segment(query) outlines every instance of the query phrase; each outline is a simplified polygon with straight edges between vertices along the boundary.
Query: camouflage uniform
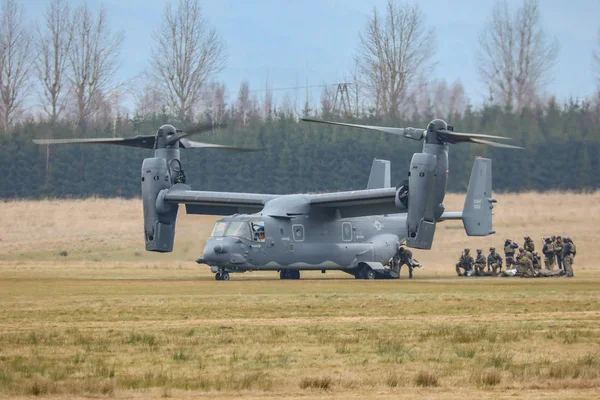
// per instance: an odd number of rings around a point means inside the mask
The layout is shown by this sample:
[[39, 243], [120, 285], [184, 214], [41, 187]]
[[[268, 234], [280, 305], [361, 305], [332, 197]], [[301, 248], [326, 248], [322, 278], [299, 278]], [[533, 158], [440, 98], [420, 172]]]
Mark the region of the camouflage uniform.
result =
[[[468, 271], [472, 270], [474, 262], [474, 261], [473, 257], [468, 253], [470, 253], [470, 249], [464, 249], [464, 251], [460, 258], [458, 263], [456, 265], [456, 271], [458, 276], [466, 276]], [[461, 273], [460, 268], [464, 268], [464, 274]]]
[[576, 254], [576, 248], [574, 244], [570, 238], [565, 238], [562, 253], [563, 263], [566, 270], [567, 277], [574, 277], [572, 266], [574, 262], [574, 258]]
[[394, 257], [392, 261], [394, 267], [397, 271], [398, 275], [400, 275], [400, 271], [402, 266], [406, 264], [409, 269], [409, 279], [413, 279], [413, 262], [412, 253], [408, 248], [400, 247]]
[[526, 252], [528, 252], [533, 253], [535, 250], [535, 245], [532, 239], [528, 236], [527, 236], [523, 238], [525, 239], [525, 241], [523, 247]]
[[490, 253], [487, 258], [487, 265], [488, 271], [492, 271], [493, 275], [496, 276], [500, 273], [502, 272], [502, 258], [499, 254], [495, 252], [495, 248], [491, 247], [493, 248], [490, 248]]
[[555, 241], [553, 245], [554, 252], [559, 270], [563, 270], [566, 274], [566, 269], [563, 269], [562, 256], [563, 245], [564, 246], [561, 236], [557, 236]]
[[554, 244], [553, 244], [551, 239], [546, 237], [545, 242], [545, 243], [542, 249], [542, 253], [544, 254], [544, 262], [545, 268], [549, 270], [553, 270], [554, 268], [555, 261]]
[[533, 267], [532, 258], [528, 255], [532, 253], [526, 252], [523, 247], [521, 247], [517, 256], [517, 269], [521, 277], [535, 277], [536, 273]]
[[515, 256], [515, 251], [518, 247], [518, 245], [510, 240], [506, 240], [504, 246], [504, 250], [506, 262], [506, 268], [508, 269], [512, 269], [511, 267], [515, 265], [515, 261], [514, 254]]
[[532, 255], [533, 257], [532, 261], [533, 267], [536, 271], [540, 270], [542, 267], [542, 263], [541, 258], [538, 253], [537, 251], [534, 251]]
[[486, 259], [484, 255], [483, 256], [482, 251], [481, 249], [477, 249], [477, 257], [476, 255], [474, 266], [476, 275], [483, 276], [485, 273]]

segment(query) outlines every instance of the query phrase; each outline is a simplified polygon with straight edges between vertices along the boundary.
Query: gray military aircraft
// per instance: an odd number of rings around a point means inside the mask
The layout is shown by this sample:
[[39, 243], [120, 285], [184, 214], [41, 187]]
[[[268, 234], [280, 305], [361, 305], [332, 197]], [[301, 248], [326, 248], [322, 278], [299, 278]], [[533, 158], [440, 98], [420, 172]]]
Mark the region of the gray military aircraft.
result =
[[186, 136], [210, 128], [206, 125], [186, 133], [165, 124], [152, 136], [137, 136], [133, 138], [116, 138], [35, 140], [37, 144], [96, 143], [113, 144], [154, 149], [154, 157], [143, 160], [141, 175], [146, 251], [169, 252], [173, 249], [178, 204], [185, 204], [187, 214], [225, 215], [215, 225], [198, 262], [209, 265], [217, 280], [229, 280], [229, 273], [263, 270], [278, 271], [281, 279], [299, 279], [301, 270], [339, 270], [350, 274], [358, 279], [399, 278], [399, 270], [390, 265], [401, 244], [420, 249], [431, 249], [437, 221], [462, 220], [468, 236], [483, 236], [492, 234], [492, 194], [491, 159], [475, 159], [462, 212], [446, 212], [443, 203], [446, 188], [449, 144], [469, 142], [508, 148], [520, 148], [487, 140], [507, 138], [486, 135], [454, 132], [453, 127], [438, 119], [432, 121], [426, 129], [378, 127], [305, 119], [307, 121], [367, 129], [425, 141], [422, 152], [413, 154], [407, 181], [397, 187], [390, 187], [390, 161], [374, 160], [367, 189], [331, 193], [276, 195], [270, 194], [218, 192], [193, 190], [187, 185], [180, 158], [180, 149], [207, 148], [241, 151], [257, 150], [190, 141]]

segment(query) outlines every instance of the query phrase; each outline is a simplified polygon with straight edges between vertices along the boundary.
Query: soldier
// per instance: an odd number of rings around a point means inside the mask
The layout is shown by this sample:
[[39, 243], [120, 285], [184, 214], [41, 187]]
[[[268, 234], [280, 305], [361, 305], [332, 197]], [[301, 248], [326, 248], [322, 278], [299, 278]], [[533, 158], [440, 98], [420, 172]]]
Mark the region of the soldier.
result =
[[562, 258], [563, 242], [561, 236], [557, 236], [553, 246], [554, 252], [559, 270], [563, 270], [566, 274], [566, 270], [563, 267]]
[[570, 237], [564, 238], [564, 242], [562, 254], [563, 263], [566, 270], [566, 277], [574, 277], [572, 266], [574, 262], [574, 258], [576, 254], [576, 248]]
[[502, 258], [499, 254], [495, 252], [495, 248], [494, 247], [490, 247], [489, 252], [490, 250], [490, 253], [487, 258], [487, 267], [489, 272], [491, 267], [492, 274], [495, 276], [502, 272]]
[[506, 261], [506, 268], [511, 270], [514, 265], [515, 265], [515, 261], [514, 257], [515, 251], [518, 247], [518, 245], [508, 238], [506, 241], [505, 239], [504, 250]]
[[523, 247], [519, 247], [519, 253], [517, 256], [517, 269], [521, 277], [535, 277], [536, 273], [533, 268], [533, 264], [531, 259]]
[[532, 254], [533, 258], [532, 260], [533, 268], [537, 271], [539, 271], [541, 268], [542, 267], [541, 256], [540, 257], [537, 251], [534, 251]]
[[409, 269], [409, 279], [413, 279], [413, 269], [415, 264], [419, 264], [412, 258], [412, 252], [408, 249], [401, 246], [399, 248], [392, 261], [393, 266], [397, 271], [400, 277], [400, 271], [402, 266], [406, 264]]
[[[456, 271], [458, 276], [467, 276], [467, 273], [472, 270], [474, 262], [473, 258], [470, 254], [470, 249], [465, 247], [464, 251], [461, 256], [458, 263], [456, 265]], [[464, 274], [461, 274], [460, 268], [464, 268]]]
[[544, 254], [544, 262], [545, 268], [549, 270], [553, 270], [554, 268], [555, 260], [554, 245], [551, 238], [545, 238], [544, 241], [545, 241], [544, 245], [542, 249], [542, 253]]
[[477, 249], [477, 254], [475, 260], [474, 266], [475, 270], [475, 274], [478, 276], [483, 276], [485, 275], [484, 271], [486, 264], [486, 259], [485, 257], [482, 253], [482, 249]]
[[530, 236], [525, 236], [524, 239], [525, 241], [523, 246], [524, 250], [531, 253], [534, 251], [535, 251], [535, 245], [533, 241]]

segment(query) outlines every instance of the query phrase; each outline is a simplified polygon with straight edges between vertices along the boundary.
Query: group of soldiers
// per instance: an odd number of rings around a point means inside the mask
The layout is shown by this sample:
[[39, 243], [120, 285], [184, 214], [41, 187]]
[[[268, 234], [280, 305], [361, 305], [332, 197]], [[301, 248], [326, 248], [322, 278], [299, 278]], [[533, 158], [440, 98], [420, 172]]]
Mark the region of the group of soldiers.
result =
[[[544, 238], [542, 252], [544, 256], [544, 264], [543, 268], [541, 257], [535, 249], [535, 244], [530, 236], [524, 236], [524, 245], [520, 247], [513, 240], [507, 239], [504, 244], [504, 249], [506, 269], [502, 272], [503, 264], [503, 259], [496, 251], [494, 247], [489, 247], [489, 253], [486, 258], [482, 253], [482, 249], [477, 249], [477, 254], [475, 258], [470, 254], [470, 249], [465, 248], [456, 266], [456, 271], [459, 276], [499, 276], [543, 277], [560, 276], [573, 277], [573, 265], [576, 254], [576, 246], [570, 237], [553, 236], [549, 238]], [[557, 264], [559, 269], [554, 269]]]

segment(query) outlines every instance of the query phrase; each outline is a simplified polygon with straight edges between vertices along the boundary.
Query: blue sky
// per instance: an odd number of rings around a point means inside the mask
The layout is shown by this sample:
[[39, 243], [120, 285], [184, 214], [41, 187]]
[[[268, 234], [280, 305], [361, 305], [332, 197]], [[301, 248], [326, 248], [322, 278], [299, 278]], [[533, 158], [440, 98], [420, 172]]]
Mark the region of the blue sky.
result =
[[[207, 19], [223, 38], [228, 56], [227, 66], [216, 78], [226, 84], [230, 99], [235, 97], [242, 80], [249, 80], [251, 89], [263, 89], [268, 75], [269, 86], [273, 88], [341, 82], [348, 75], [358, 43], [358, 37], [374, 7], [383, 12], [387, 0], [203, 0], [202, 5]], [[598, 31], [600, 27], [600, 0], [541, 0], [542, 19], [546, 32], [559, 40], [560, 50], [557, 64], [552, 71], [547, 91], [563, 99], [570, 97], [584, 98], [590, 96], [596, 86], [591, 70], [592, 52], [598, 48]], [[478, 35], [489, 19], [494, 2], [489, 0], [422, 0], [418, 3], [424, 13], [427, 26], [435, 31], [437, 51], [433, 61], [438, 62], [432, 77], [462, 82], [472, 103], [479, 104], [488, 93], [476, 73], [475, 54], [478, 47]], [[105, 6], [114, 29], [123, 29], [125, 33], [122, 60], [117, 79], [127, 81], [148, 67], [153, 30], [160, 26], [165, 0], [107, 0], [87, 3], [94, 7]], [[48, 0], [21, 0], [29, 20], [40, 20]], [[305, 91], [291, 91], [287, 94], [303, 103]], [[310, 94], [312, 102], [318, 101], [319, 94], [313, 90]], [[509, 4], [513, 7], [520, 5], [521, 0], [510, 0]], [[82, 0], [71, 0], [72, 5], [81, 4]]]

